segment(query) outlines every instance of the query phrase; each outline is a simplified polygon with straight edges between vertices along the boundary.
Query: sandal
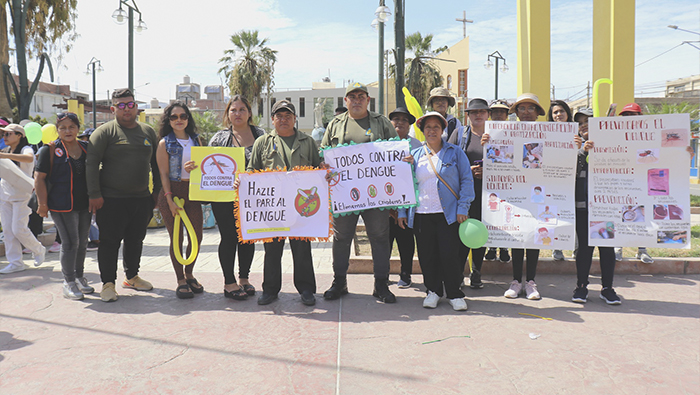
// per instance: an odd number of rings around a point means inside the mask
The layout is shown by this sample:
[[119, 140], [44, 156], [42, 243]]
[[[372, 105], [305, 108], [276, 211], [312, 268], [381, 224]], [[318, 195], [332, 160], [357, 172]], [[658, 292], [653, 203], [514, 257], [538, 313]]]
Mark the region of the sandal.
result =
[[251, 284], [243, 284], [241, 286], [248, 296], [255, 296], [256, 291], [255, 287]]
[[198, 282], [196, 278], [191, 278], [193, 279], [186, 279], [186, 282], [189, 286], [193, 293], [198, 294], [202, 293], [204, 291], [204, 287]]
[[176, 296], [180, 299], [186, 299], [193, 298], [194, 296], [193, 292], [190, 291], [190, 289], [189, 285], [185, 284], [181, 285], [179, 285], [176, 289]]
[[230, 298], [236, 300], [246, 300], [248, 295], [246, 293], [243, 289], [240, 288], [238, 289], [230, 292], [224, 289], [224, 295], [226, 298]]

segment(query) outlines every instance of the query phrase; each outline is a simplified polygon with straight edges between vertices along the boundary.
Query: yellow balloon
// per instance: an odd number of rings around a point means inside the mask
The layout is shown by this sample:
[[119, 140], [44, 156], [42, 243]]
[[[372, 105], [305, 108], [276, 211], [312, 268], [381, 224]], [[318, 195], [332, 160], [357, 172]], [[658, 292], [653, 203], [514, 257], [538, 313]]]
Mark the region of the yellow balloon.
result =
[[[403, 87], [402, 89], [405, 99], [406, 106], [408, 111], [417, 119], [423, 116], [423, 112], [417, 100], [411, 94], [407, 88]], [[414, 124], [415, 137], [420, 141], [426, 141], [423, 132]]]
[[[194, 262], [197, 257], [199, 250], [199, 243], [193, 226], [184, 209], [184, 200], [178, 197], [174, 197], [174, 202], [180, 209], [178, 212], [174, 222], [173, 240], [172, 242], [175, 247], [173, 250], [177, 261], [183, 265], [188, 265]], [[182, 254], [179, 248], [176, 247], [180, 245], [179, 241], [180, 237], [180, 226], [181, 220], [184, 224], [192, 247], [189, 257], [183, 258]]]
[[601, 84], [608, 84], [613, 85], [613, 80], [606, 78], [602, 78], [594, 81], [593, 94], [593, 117], [600, 117], [599, 99], [598, 92]]
[[45, 124], [41, 129], [42, 133], [42, 137], [41, 141], [45, 144], [47, 144], [54, 140], [58, 139], [57, 129], [55, 125], [53, 124]]

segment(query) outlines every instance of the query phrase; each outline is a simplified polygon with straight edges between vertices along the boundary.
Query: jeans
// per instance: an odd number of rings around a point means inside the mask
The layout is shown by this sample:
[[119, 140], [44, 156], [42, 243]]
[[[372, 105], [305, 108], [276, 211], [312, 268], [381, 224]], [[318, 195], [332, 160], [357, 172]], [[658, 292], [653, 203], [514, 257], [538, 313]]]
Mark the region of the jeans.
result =
[[[592, 262], [592, 257], [595, 247], [589, 246], [588, 241], [589, 228], [588, 227], [588, 213], [587, 209], [576, 209], [576, 229], [579, 245], [576, 257], [577, 279], [577, 286], [586, 286], [589, 284], [588, 279]], [[601, 278], [603, 287], [612, 287], [615, 267], [616, 262], [615, 259], [614, 247], [598, 247], [600, 256]]]
[[75, 210], [68, 212], [52, 212], [51, 214], [58, 232], [61, 237], [61, 243], [60, 260], [63, 274], [65, 282], [72, 282], [76, 280], [76, 277], [83, 277], [84, 273], [84, 263], [85, 257], [91, 218], [90, 212], [86, 209], [82, 210]]
[[[293, 258], [294, 270], [294, 283], [295, 287], [299, 293], [306, 291], [316, 292], [316, 285], [311, 250], [311, 243], [307, 240], [290, 240], [290, 245]], [[281, 261], [285, 243], [285, 238], [280, 239], [275, 239], [271, 242], [264, 243], [265, 254], [264, 261], [264, 266], [263, 293], [271, 295], [276, 295], [280, 292], [282, 281]]]
[[100, 230], [100, 241], [98, 249], [98, 264], [103, 284], [116, 282], [117, 274], [117, 263], [120, 246], [123, 239], [123, 264], [127, 279], [131, 279], [138, 274], [143, 244], [148, 225], [153, 215], [154, 202], [151, 196], [135, 198], [104, 198], [104, 203], [101, 209], [97, 211], [97, 223]]
[[333, 219], [333, 224], [334, 232], [332, 249], [334, 274], [336, 278], [345, 278], [348, 270], [351, 244], [356, 231], [357, 222], [360, 215], [363, 217], [368, 237], [370, 242], [374, 266], [374, 277], [379, 280], [388, 279], [390, 266], [389, 229], [389, 210], [371, 209], [363, 211], [359, 214], [349, 214], [345, 216], [339, 216]]
[[220, 242], [218, 248], [218, 255], [220, 263], [224, 276], [225, 284], [232, 284], [236, 283], [234, 271], [234, 264], [236, 253], [238, 249], [239, 277], [248, 279], [251, 265], [254, 257], [255, 247], [255, 243], [241, 243], [239, 242], [232, 202], [212, 202], [211, 205], [214, 216], [216, 220], [220, 235]]
[[459, 260], [459, 244], [461, 244], [458, 233], [460, 223], [456, 222], [448, 225], [443, 212], [434, 214], [416, 214], [414, 218], [414, 228], [418, 250], [418, 256], [426, 289], [443, 297], [443, 286], [448, 299], [462, 298], [466, 295], [459, 288], [463, 277], [460, 272], [461, 264]]

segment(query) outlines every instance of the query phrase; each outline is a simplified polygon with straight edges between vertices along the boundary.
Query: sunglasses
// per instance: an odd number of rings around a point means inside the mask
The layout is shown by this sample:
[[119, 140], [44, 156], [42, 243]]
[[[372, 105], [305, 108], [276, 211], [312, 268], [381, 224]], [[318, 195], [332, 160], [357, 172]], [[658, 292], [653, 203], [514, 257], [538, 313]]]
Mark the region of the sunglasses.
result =
[[178, 118], [183, 121], [189, 120], [187, 119], [189, 118], [188, 115], [186, 113], [182, 113], [178, 115], [180, 116], [174, 114], [169, 116], [169, 120], [173, 122], [177, 121], [178, 119]]
[[125, 102], [114, 104], [114, 107], [116, 107], [121, 110], [124, 110], [127, 106], [129, 109], [133, 109], [136, 105], [136, 103], [132, 101], [129, 102], [123, 103]]
[[61, 113], [57, 114], [57, 122], [59, 122], [65, 119], [69, 119], [75, 122], [79, 123], [79, 119], [77, 115], [75, 113], [69, 112], [65, 112], [67, 113]]

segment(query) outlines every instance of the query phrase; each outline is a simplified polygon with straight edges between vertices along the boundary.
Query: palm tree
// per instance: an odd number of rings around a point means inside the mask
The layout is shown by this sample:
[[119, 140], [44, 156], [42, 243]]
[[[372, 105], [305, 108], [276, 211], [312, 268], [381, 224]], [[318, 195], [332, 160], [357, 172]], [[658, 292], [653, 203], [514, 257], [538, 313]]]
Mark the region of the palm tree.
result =
[[649, 115], [656, 114], [676, 114], [687, 113], [690, 115], [691, 125], [691, 131], [697, 133], [699, 129], [698, 119], [700, 118], [700, 105], [687, 102], [682, 102], [675, 104], [663, 103], [659, 105], [647, 105], [647, 111], [644, 113]]
[[414, 54], [414, 58], [407, 58], [405, 62], [406, 66], [405, 74], [406, 82], [406, 86], [411, 93], [421, 104], [425, 105], [430, 91], [434, 87], [441, 86], [443, 82], [443, 78], [439, 70], [435, 66], [431, 60], [448, 48], [446, 46], [438, 48], [434, 50], [431, 48], [432, 44], [433, 35], [429, 34], [423, 37], [420, 32], [416, 32], [407, 36], [405, 42], [406, 48]]
[[227, 81], [231, 94], [240, 94], [247, 98], [251, 103], [258, 103], [263, 89], [267, 92], [269, 96], [274, 85], [274, 67], [277, 51], [266, 46], [267, 38], [260, 40], [258, 36], [258, 31], [250, 31], [242, 30], [229, 38], [235, 48], [224, 50], [224, 56], [218, 61], [223, 66], [219, 69], [219, 73], [223, 73]]

